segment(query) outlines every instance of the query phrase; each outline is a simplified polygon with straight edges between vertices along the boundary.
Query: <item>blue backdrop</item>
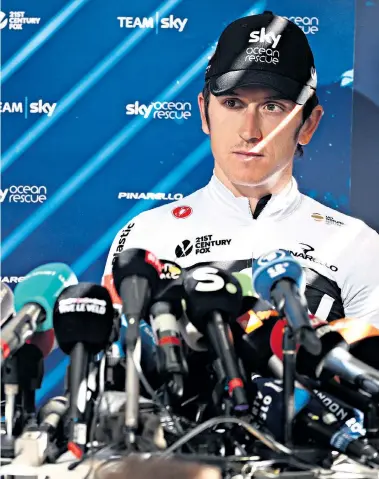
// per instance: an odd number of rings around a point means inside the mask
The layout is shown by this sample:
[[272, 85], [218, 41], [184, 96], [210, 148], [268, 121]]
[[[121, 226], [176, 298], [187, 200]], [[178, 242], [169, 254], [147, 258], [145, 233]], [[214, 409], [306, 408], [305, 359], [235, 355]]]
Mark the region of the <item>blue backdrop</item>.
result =
[[[52, 261], [62, 261], [72, 266], [81, 281], [100, 281], [107, 252], [116, 233], [129, 219], [145, 209], [160, 205], [165, 201], [119, 198], [120, 193], [160, 192], [187, 195], [208, 182], [213, 166], [208, 140], [201, 131], [196, 97], [203, 85], [205, 67], [223, 28], [236, 18], [268, 9], [290, 18], [303, 28], [314, 52], [319, 82], [318, 94], [325, 113], [320, 127], [303, 158], [296, 160], [295, 173], [302, 191], [335, 208], [350, 213], [352, 101], [355, 14], [354, 0], [239, 0], [232, 2], [228, 0], [138, 0], [133, 1], [73, 0], [54, 0], [34, 2], [27, 0], [3, 0], [0, 19], [2, 59], [2, 182], [0, 199], [2, 208], [2, 278], [12, 286], [35, 266]], [[47, 372], [40, 398], [58, 392], [65, 366], [60, 350], [55, 350], [47, 360]], [[163, 107], [162, 102], [171, 102], [168, 106], [174, 119], [163, 119], [153, 112]], [[145, 109], [155, 101], [150, 113]]]

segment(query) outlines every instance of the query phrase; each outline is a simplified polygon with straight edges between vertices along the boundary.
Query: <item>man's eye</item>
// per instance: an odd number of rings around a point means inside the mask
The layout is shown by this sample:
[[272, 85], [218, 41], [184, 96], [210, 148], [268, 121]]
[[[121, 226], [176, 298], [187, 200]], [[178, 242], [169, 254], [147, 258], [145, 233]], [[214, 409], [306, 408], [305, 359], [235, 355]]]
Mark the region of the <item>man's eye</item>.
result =
[[224, 104], [227, 108], [234, 109], [242, 106], [240, 101], [237, 99], [226, 99], [224, 102]]
[[269, 103], [265, 105], [264, 108], [271, 112], [279, 112], [284, 111], [283, 107], [275, 103]]

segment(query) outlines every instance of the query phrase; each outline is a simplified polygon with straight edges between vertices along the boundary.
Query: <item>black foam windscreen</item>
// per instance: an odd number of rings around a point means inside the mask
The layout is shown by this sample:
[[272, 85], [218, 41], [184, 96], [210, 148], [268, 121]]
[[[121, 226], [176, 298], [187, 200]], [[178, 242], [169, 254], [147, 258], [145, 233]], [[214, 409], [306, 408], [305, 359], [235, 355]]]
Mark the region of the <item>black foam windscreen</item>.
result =
[[32, 344], [25, 344], [17, 351], [18, 373], [19, 371], [18, 382], [19, 386], [24, 389], [31, 390], [39, 389], [41, 386], [44, 374], [44, 367], [43, 354], [39, 347]]
[[66, 288], [57, 299], [54, 308], [53, 320], [55, 336], [59, 346], [65, 354], [69, 354], [75, 345], [80, 342], [84, 343], [89, 352], [96, 354], [105, 349], [108, 344], [113, 325], [114, 310], [111, 297], [107, 289], [99, 285], [92, 283], [81, 282]]
[[124, 279], [134, 276], [147, 279], [150, 288], [154, 291], [158, 283], [160, 274], [162, 270], [162, 265], [152, 252], [136, 248], [131, 248], [120, 253], [115, 259], [112, 270], [114, 280], [114, 284], [119, 295], [121, 290], [121, 285]]
[[184, 287], [186, 295], [187, 314], [190, 320], [201, 333], [206, 329], [205, 318], [210, 313], [214, 311], [219, 311], [234, 320], [238, 315], [241, 309], [242, 301], [242, 289], [239, 282], [233, 275], [228, 272], [212, 266], [205, 266], [194, 266], [186, 270], [184, 277]]
[[182, 300], [185, 294], [183, 283], [184, 272], [183, 272], [181, 267], [174, 262], [160, 259], [163, 266], [160, 276], [160, 280], [157, 285], [156, 291], [152, 299], [152, 303], [163, 301], [171, 304], [173, 313], [178, 319], [183, 314]]
[[358, 341], [350, 346], [350, 353], [355, 357], [363, 362], [379, 371], [379, 353], [378, 355], [379, 347], [379, 336], [372, 336], [374, 337], [364, 338], [360, 341]]

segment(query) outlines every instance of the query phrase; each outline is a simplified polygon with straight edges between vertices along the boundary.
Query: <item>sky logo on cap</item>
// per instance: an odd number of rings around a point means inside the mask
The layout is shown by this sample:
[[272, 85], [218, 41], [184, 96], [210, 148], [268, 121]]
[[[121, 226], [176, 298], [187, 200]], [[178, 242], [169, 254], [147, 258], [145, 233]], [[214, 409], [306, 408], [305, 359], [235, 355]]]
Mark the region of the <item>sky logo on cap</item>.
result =
[[272, 44], [272, 48], [276, 48], [280, 40], [281, 36], [280, 34], [276, 35], [273, 31], [266, 33], [266, 29], [264, 26], [260, 31], [258, 30], [250, 32], [250, 36], [249, 43], [258, 43], [256, 42]]

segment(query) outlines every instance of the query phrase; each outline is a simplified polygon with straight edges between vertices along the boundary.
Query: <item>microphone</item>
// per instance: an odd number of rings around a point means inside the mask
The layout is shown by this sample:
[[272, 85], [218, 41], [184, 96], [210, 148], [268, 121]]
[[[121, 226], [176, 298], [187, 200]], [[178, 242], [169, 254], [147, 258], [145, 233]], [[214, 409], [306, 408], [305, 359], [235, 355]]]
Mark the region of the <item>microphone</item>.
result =
[[52, 311], [56, 299], [66, 286], [77, 283], [77, 278], [69, 267], [62, 263], [50, 263], [34, 269], [25, 277], [23, 281], [16, 286], [14, 294], [14, 303], [17, 314], [3, 325], [1, 329], [1, 338], [0, 342], [1, 348], [1, 363], [12, 354], [13, 354], [36, 332], [43, 332], [52, 329]]
[[35, 332], [30, 339], [25, 342], [28, 344], [32, 344], [36, 346], [40, 349], [45, 359], [52, 351], [55, 347], [55, 338], [54, 329], [52, 328], [42, 332]]
[[15, 354], [4, 363], [2, 378], [2, 384], [4, 385], [5, 403], [5, 417], [6, 435], [3, 439], [3, 450], [6, 450], [5, 456], [13, 456], [14, 446], [13, 437], [18, 436], [23, 428], [35, 415], [35, 390], [40, 388], [44, 372], [43, 354], [36, 345], [24, 344]]
[[[362, 389], [373, 396], [379, 396], [379, 381], [374, 377], [378, 374], [376, 370], [359, 360], [353, 357], [346, 349], [348, 346], [339, 332], [334, 330], [329, 324], [323, 324], [315, 328], [315, 333], [321, 342], [322, 348], [321, 353], [316, 356], [307, 352], [304, 347], [300, 347], [297, 354], [296, 370], [300, 374], [314, 378], [324, 380], [330, 379], [335, 375], [356, 386]], [[283, 335], [283, 331], [286, 324], [285, 319], [277, 322], [273, 329], [270, 342], [274, 353], [280, 358], [282, 354], [279, 345]]]
[[10, 287], [1, 281], [0, 286], [0, 323], [1, 327], [12, 317], [13, 317], [15, 313], [14, 306], [14, 296], [12, 291]]
[[178, 322], [183, 313], [182, 299], [184, 295], [184, 291], [181, 268], [176, 263], [160, 259], [163, 266], [156, 292], [152, 300], [150, 308], [150, 322], [157, 339], [157, 354], [158, 370], [166, 382], [170, 396], [176, 400], [182, 398], [184, 390], [184, 383], [183, 376], [188, 373], [188, 366], [183, 351], [179, 329]]
[[[279, 442], [283, 440], [283, 425], [285, 410], [285, 406], [283, 402], [283, 390], [282, 381], [265, 377], [255, 374], [250, 377], [255, 397], [251, 412], [254, 420], [261, 426], [265, 426]], [[308, 391], [304, 389], [296, 387], [294, 393], [294, 405], [295, 415], [299, 413], [309, 402], [311, 397]]]
[[289, 325], [298, 342], [311, 354], [320, 354], [321, 346], [319, 339], [315, 335], [309, 320], [306, 300], [303, 292], [305, 288], [305, 277], [300, 264], [292, 258], [291, 254], [284, 250], [275, 250], [259, 258], [256, 263], [258, 267], [253, 273], [252, 281], [254, 289], [262, 299], [272, 303], [280, 314], [286, 317]]
[[228, 323], [236, 318], [241, 310], [242, 298], [241, 286], [234, 276], [227, 272], [211, 266], [194, 266], [186, 271], [184, 278], [184, 287], [186, 295], [187, 314], [190, 320], [194, 325], [207, 339], [216, 355], [220, 360], [228, 382], [229, 394], [234, 403], [234, 409], [239, 412], [246, 411], [249, 407], [243, 381], [237, 363], [236, 354], [232, 343], [230, 329]]
[[151, 299], [156, 290], [162, 270], [162, 264], [150, 251], [134, 248], [122, 251], [115, 259], [112, 271], [115, 287], [122, 300], [122, 310], [127, 319], [126, 338], [125, 337], [127, 355], [126, 362], [126, 391], [127, 397], [125, 415], [125, 438], [128, 447], [136, 442], [135, 433], [138, 427], [139, 393], [139, 377], [133, 357], [136, 347], [140, 345], [139, 330], [139, 320], [146, 318]]
[[48, 434], [50, 440], [53, 440], [57, 434], [59, 426], [63, 418], [67, 412], [69, 407], [69, 400], [68, 396], [58, 396], [49, 400], [45, 405], [40, 408], [39, 413], [39, 431], [44, 432]]
[[[349, 350], [352, 355], [375, 369], [375, 370], [379, 370], [379, 358], [377, 353], [379, 348], [379, 329], [369, 323], [362, 322], [360, 319], [342, 318], [343, 319], [336, 320], [330, 323], [333, 329], [339, 332], [350, 346]], [[379, 371], [376, 376], [379, 377]]]
[[114, 312], [111, 297], [105, 288], [97, 284], [81, 282], [76, 285], [69, 286], [59, 295], [54, 308], [53, 322], [56, 338], [59, 346], [64, 353], [70, 356], [70, 364], [68, 374], [68, 382], [70, 394], [68, 417], [69, 423], [69, 437], [68, 448], [75, 456], [80, 458], [83, 454], [87, 441], [86, 407], [87, 397], [87, 380], [89, 372], [89, 365], [95, 355], [107, 347], [113, 327], [113, 318]]
[[68, 398], [64, 396], [59, 396], [51, 399], [39, 410], [39, 425], [33, 424], [26, 429], [21, 436], [16, 439], [15, 444], [15, 463], [26, 465], [33, 467], [37, 467], [43, 464], [48, 457], [49, 462], [53, 462], [59, 455], [61, 448], [52, 442], [55, 440], [58, 442], [63, 442], [63, 429], [62, 420], [68, 409]]
[[357, 411], [355, 417], [351, 417], [343, 423], [342, 427], [336, 417], [331, 413], [327, 413], [320, 416], [313, 414], [310, 410], [305, 410], [296, 419], [296, 423], [295, 427], [300, 437], [307, 433], [313, 437], [317, 442], [317, 444], [322, 443], [363, 462], [367, 462], [379, 465], [379, 454], [372, 445], [361, 438], [365, 435], [365, 431], [362, 426], [362, 414]]

